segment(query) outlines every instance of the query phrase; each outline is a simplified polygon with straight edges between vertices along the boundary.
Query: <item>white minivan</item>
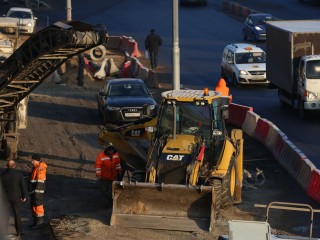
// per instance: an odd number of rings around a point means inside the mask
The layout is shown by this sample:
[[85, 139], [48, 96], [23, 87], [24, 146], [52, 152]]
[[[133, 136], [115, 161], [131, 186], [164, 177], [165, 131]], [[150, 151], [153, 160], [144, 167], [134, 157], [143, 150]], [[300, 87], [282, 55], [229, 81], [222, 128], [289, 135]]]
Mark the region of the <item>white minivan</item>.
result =
[[37, 17], [34, 16], [33, 11], [29, 8], [15, 7], [11, 7], [5, 16], [9, 18], [17, 18], [19, 22], [19, 32], [22, 32], [30, 34], [34, 33], [36, 25]]
[[226, 46], [223, 51], [221, 67], [221, 77], [226, 79], [230, 78], [235, 86], [239, 85], [260, 84], [269, 84], [269, 82], [266, 78], [266, 55], [264, 51], [260, 48], [254, 45], [245, 43], [234, 43]]

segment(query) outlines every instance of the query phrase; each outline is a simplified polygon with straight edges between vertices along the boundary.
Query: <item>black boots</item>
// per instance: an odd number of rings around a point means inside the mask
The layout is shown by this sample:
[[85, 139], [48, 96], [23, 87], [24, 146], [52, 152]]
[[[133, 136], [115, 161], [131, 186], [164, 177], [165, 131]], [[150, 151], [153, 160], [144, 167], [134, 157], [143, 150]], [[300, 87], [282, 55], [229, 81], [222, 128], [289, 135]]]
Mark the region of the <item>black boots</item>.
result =
[[29, 228], [34, 229], [39, 229], [45, 226], [44, 222], [44, 218], [42, 217], [34, 217], [34, 221], [32, 225], [29, 226]]

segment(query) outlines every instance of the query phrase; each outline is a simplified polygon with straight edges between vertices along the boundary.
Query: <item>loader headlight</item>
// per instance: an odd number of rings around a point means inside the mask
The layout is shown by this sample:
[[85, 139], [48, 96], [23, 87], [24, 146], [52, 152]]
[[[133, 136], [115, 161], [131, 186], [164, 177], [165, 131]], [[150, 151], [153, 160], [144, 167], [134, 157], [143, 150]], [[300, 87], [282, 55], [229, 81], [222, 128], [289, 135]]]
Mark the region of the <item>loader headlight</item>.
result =
[[218, 129], [214, 129], [212, 135], [215, 136], [221, 136], [222, 135], [222, 131], [221, 131]]
[[195, 104], [197, 106], [202, 106], [206, 105], [206, 102], [204, 101], [196, 101]]

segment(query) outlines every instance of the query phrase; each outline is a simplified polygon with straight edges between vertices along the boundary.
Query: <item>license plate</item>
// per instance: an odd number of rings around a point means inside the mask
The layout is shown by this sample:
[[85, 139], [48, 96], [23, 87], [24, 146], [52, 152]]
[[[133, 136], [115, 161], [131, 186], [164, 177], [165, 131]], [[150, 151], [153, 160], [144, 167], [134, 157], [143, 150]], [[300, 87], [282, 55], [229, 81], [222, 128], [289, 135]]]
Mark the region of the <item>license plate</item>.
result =
[[125, 117], [140, 117], [140, 113], [125, 113]]
[[262, 80], [266, 78], [263, 76], [252, 76], [252, 80]]

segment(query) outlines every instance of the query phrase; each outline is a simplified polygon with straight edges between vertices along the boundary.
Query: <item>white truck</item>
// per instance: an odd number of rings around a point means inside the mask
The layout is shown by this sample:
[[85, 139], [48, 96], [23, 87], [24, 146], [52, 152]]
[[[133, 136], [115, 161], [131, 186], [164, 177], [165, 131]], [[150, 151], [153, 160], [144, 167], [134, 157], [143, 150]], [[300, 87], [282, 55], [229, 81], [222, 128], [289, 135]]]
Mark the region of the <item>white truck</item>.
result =
[[278, 94], [280, 102], [283, 107], [291, 105], [292, 109], [297, 101], [298, 105], [298, 111], [301, 118], [305, 117], [306, 112], [316, 111], [320, 111], [320, 20], [287, 20], [285, 21], [271, 21], [267, 23], [266, 55], [267, 63], [266, 67], [267, 77], [273, 87], [278, 88]]

